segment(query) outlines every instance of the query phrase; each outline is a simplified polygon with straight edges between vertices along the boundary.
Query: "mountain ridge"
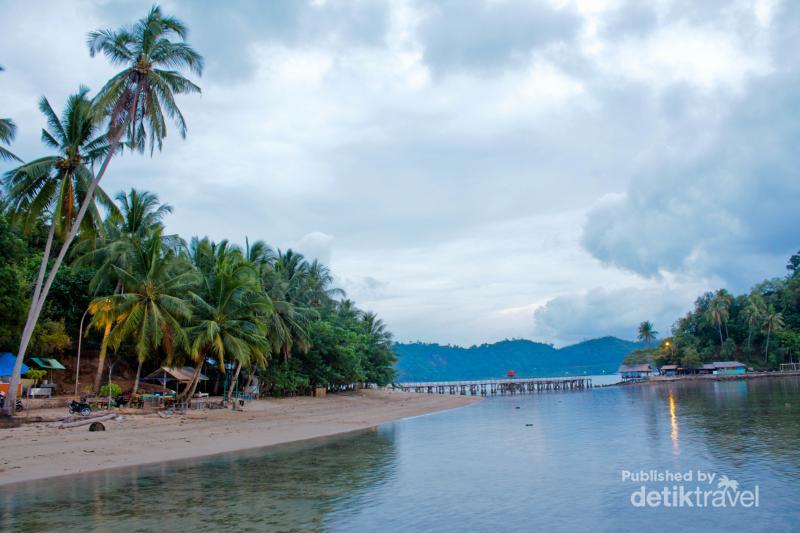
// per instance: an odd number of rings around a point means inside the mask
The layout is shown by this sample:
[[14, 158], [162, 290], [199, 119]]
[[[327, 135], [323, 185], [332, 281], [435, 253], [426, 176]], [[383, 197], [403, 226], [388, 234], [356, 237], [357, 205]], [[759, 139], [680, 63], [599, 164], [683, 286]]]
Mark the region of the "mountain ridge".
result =
[[396, 382], [461, 380], [486, 379], [504, 377], [509, 370], [514, 370], [518, 377], [549, 377], [563, 375], [614, 373], [624, 357], [633, 350], [643, 347], [642, 343], [607, 336], [557, 348], [551, 344], [525, 339], [511, 339], [467, 347], [418, 342], [412, 343], [395, 343], [392, 348], [398, 359], [395, 365], [397, 372]]

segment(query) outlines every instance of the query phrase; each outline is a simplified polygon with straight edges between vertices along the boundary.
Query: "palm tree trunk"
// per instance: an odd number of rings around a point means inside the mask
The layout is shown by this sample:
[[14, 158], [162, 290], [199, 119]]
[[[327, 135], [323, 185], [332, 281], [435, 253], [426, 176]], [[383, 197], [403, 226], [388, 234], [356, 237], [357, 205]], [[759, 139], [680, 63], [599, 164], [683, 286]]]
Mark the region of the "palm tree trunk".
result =
[[764, 363], [767, 364], [768, 360], [768, 351], [770, 339], [771, 329], [771, 323], [768, 327], [768, 332], [765, 346], [765, 350]]
[[722, 332], [721, 322], [718, 323], [718, 328], [720, 340], [721, 349], [722, 351], [722, 346], [724, 343], [723, 339]]
[[[50, 257], [55, 230], [55, 222], [51, 220], [51, 223], [46, 243], [37, 277], [36, 283], [32, 299], [32, 302], [38, 301], [45, 277], [45, 275]], [[34, 306], [30, 306], [28, 320], [30, 320], [30, 314]]]
[[751, 351], [752, 347], [751, 341], [752, 333], [752, 329], [750, 326], [748, 329], [748, 339], [747, 341], [748, 351]]
[[199, 379], [202, 367], [202, 362], [204, 359], [204, 357], [198, 361], [193, 375], [192, 380], [187, 388], [181, 396], [181, 399], [185, 401], [192, 397], [196, 389]]
[[137, 371], [135, 380], [131, 395], [131, 399], [132, 401], [137, 392], [140, 380], [141, 369], [142, 367], [143, 361], [140, 359], [138, 363]]
[[96, 395], [100, 388], [105, 362], [111, 328], [111, 323], [108, 323], [105, 328], [100, 350], [98, 361], [98, 365], [93, 385], [93, 391]]
[[8, 400], [6, 407], [7, 414], [13, 415], [18, 388], [20, 381], [21, 367], [36, 324], [40, 315], [43, 305], [58, 271], [72, 242], [77, 234], [82, 221], [92, 201], [94, 193], [119, 145], [124, 129], [120, 128], [111, 140], [109, 152], [94, 180], [91, 182], [74, 221], [50, 270], [45, 284], [41, 289], [37, 297], [32, 301], [25, 327], [20, 340], [20, 344], [10, 382]]
[[226, 398], [229, 403], [231, 401], [233, 392], [237, 382], [238, 378], [242, 365], [241, 361], [237, 362], [237, 366], [229, 387]]

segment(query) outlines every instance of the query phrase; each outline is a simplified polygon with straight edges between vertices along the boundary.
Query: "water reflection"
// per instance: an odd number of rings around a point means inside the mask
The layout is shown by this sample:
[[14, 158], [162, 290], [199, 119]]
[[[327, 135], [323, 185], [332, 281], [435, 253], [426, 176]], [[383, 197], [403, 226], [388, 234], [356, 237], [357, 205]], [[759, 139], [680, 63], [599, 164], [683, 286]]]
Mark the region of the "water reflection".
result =
[[316, 530], [323, 527], [325, 517], [333, 509], [367, 492], [380, 491], [380, 486], [391, 474], [395, 454], [393, 429], [388, 428], [299, 450], [295, 449], [265, 454], [257, 451], [225, 456], [210, 460], [118, 470], [45, 482], [36, 482], [0, 491], [0, 531], [29, 531], [80, 530], [109, 531], [160, 530], [173, 531], [188, 530], [211, 531], [239, 528], [243, 525], [262, 530], [285, 529], [289, 524], [294, 529]]
[[669, 406], [671, 429], [671, 434], [673, 445], [673, 451], [675, 455], [679, 455], [680, 451], [679, 446], [679, 429], [675, 406], [675, 398], [671, 389], [669, 395]]
[[[55, 482], [31, 484], [19, 489], [0, 489], [0, 530], [38, 531], [65, 530], [296, 530], [375, 531], [530, 530], [600, 530], [623, 531], [695, 529], [711, 522], [718, 529], [738, 529], [751, 523], [760, 530], [796, 530], [800, 495], [800, 379], [768, 379], [743, 382], [679, 383], [492, 398], [469, 407], [386, 425], [375, 431], [300, 450], [232, 455], [210, 461], [115, 471]], [[760, 509], [631, 509], [631, 492], [639, 486], [621, 481], [621, 471], [707, 471], [737, 481], [744, 489], [760, 485]]]

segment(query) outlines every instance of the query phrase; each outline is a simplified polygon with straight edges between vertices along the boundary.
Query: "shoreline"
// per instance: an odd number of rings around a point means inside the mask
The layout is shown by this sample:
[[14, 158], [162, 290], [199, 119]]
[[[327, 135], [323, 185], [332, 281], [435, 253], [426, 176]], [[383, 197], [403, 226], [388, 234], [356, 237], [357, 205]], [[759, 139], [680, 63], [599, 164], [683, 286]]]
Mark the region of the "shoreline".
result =
[[739, 381], [756, 379], [779, 378], [796, 378], [800, 377], [800, 371], [793, 371], [791, 372], [755, 372], [743, 374], [727, 374], [720, 375], [706, 374], [702, 374], [671, 376], [654, 376], [642, 381], [631, 381], [597, 386], [594, 388], [603, 387], [644, 385], [654, 385], [698, 381], [696, 382], [709, 381]]
[[[93, 472], [177, 461], [202, 459], [234, 452], [264, 450], [306, 444], [319, 439], [348, 436], [386, 423], [467, 406], [482, 399], [477, 397], [407, 393], [382, 390], [366, 390], [353, 393], [334, 394], [324, 398], [302, 397], [249, 401], [244, 411], [221, 410], [190, 412], [185, 415], [162, 418], [155, 414], [141, 415], [123, 414], [123, 421], [105, 421], [106, 432], [89, 432], [87, 426], [59, 430], [50, 423], [28, 423], [19, 427], [0, 430], [0, 487], [5, 488], [17, 484]], [[64, 409], [57, 409], [56, 413], [64, 414]]]

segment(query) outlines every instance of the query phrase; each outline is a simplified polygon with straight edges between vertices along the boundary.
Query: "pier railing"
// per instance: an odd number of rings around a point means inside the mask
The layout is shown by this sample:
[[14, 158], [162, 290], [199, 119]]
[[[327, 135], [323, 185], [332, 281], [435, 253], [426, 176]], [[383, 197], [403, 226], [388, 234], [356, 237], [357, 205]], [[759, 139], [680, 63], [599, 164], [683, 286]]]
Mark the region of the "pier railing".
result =
[[454, 394], [477, 396], [516, 394], [550, 391], [568, 391], [592, 388], [592, 379], [587, 377], [570, 377], [566, 378], [557, 378], [503, 379], [441, 382], [423, 382], [394, 384], [394, 389], [409, 392], [435, 394]]

